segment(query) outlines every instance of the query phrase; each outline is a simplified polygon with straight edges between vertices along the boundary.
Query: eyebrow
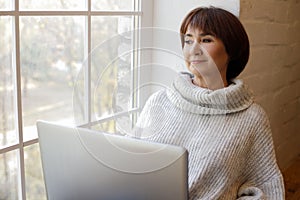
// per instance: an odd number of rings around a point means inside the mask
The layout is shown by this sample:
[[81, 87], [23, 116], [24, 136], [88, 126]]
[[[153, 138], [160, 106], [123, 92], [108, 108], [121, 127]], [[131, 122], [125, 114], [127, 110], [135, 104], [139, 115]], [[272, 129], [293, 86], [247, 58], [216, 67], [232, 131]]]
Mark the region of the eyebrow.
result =
[[[202, 33], [198, 35], [201, 36], [201, 37], [209, 35], [214, 36], [213, 34], [209, 33]], [[185, 34], [184, 37], [193, 37], [193, 35], [188, 33], [189, 34]]]

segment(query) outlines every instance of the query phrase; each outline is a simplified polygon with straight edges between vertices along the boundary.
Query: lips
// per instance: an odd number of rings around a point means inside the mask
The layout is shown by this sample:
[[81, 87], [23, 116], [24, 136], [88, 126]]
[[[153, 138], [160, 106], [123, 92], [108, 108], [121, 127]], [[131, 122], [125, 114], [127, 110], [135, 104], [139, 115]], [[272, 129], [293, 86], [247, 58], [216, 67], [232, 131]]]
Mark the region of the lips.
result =
[[193, 60], [189, 62], [192, 64], [198, 64], [203, 63], [208, 61], [206, 60]]

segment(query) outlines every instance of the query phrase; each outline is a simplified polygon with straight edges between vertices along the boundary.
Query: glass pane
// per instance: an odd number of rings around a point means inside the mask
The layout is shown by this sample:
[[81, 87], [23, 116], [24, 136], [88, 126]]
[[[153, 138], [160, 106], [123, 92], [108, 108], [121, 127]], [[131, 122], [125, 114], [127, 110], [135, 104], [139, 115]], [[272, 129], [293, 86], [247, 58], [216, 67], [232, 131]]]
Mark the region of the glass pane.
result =
[[15, 90], [13, 76], [14, 78], [14, 73], [12, 59], [12, 18], [10, 17], [0, 16], [0, 36], [1, 34], [0, 41], [0, 80], [0, 148], [17, 142], [17, 136], [15, 124], [16, 119], [15, 118], [15, 112], [14, 101], [15, 97], [14, 90]]
[[92, 130], [94, 130], [106, 132], [114, 134], [123, 135], [128, 135], [132, 136], [134, 124], [132, 122], [135, 120], [132, 118], [136, 117], [137, 113], [126, 113], [120, 116], [116, 116], [111, 120], [103, 120], [103, 122], [100, 122], [92, 126], [91, 127]]
[[132, 59], [134, 55], [133, 46], [133, 39], [132, 24], [132, 17], [92, 17], [92, 43], [93, 51], [91, 55], [92, 79], [91, 83], [92, 89], [92, 119], [96, 119], [96, 120], [104, 118], [120, 112], [126, 112], [132, 108], [132, 88], [133, 74]]
[[18, 156], [18, 152], [16, 149], [15, 151], [7, 152], [9, 153], [0, 154], [0, 199], [3, 200], [17, 200], [18, 198], [18, 185], [19, 173]]
[[73, 95], [73, 87], [78, 73], [82, 65], [83, 55], [84, 21], [86, 17], [20, 17], [20, 30], [21, 36], [20, 40], [22, 83], [23, 114], [24, 130], [24, 141], [37, 137], [35, 125], [39, 119], [67, 124], [68, 123], [72, 124], [74, 120], [72, 103]]
[[86, 10], [86, 0], [37, 0], [19, 0], [20, 4], [20, 10]]
[[34, 144], [24, 148], [25, 152], [24, 151], [25, 166], [25, 170], [26, 190], [26, 199], [29, 200], [34, 200], [38, 199], [41, 200], [46, 200], [46, 193], [43, 176], [41, 161], [40, 156], [39, 146], [38, 144]]
[[134, 11], [134, 4], [135, 0], [92, 0], [92, 10], [105, 11]]
[[14, 0], [0, 0], [0, 10], [12, 10], [12, 1]]
[[95, 125], [91, 127], [92, 130], [103, 131], [109, 133], [115, 134], [116, 132], [116, 124], [115, 120], [108, 120], [110, 121], [106, 121]]

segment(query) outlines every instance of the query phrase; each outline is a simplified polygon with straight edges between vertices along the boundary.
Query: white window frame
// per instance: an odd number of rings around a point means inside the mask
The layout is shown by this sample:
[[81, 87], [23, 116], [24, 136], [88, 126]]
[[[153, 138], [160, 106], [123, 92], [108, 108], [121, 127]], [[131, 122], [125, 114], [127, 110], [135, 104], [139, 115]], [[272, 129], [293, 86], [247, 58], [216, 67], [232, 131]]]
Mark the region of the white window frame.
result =
[[[87, 16], [86, 28], [87, 36], [85, 49], [87, 48], [84, 52], [88, 54], [92, 51], [91, 46], [91, 16], [139, 16], [138, 26], [139, 28], [148, 27], [152, 27], [153, 0], [140, 0], [139, 5], [135, 5], [136, 11], [91, 11], [91, 0], [86, 0], [87, 4], [87, 10], [83, 11], [46, 11], [42, 10], [26, 11], [21, 11], [19, 8], [19, 0], [14, 0], [14, 10], [8, 11], [0, 11], [0, 16], [12, 16], [13, 18], [13, 51], [13, 68], [16, 70], [13, 78], [15, 82], [15, 103], [16, 113], [15, 112], [16, 119], [16, 130], [18, 134], [18, 143], [3, 147], [0, 147], [0, 155], [16, 150], [19, 150], [18, 161], [19, 159], [19, 177], [18, 183], [19, 195], [18, 199], [26, 200], [25, 173], [24, 148], [38, 143], [38, 138], [23, 142], [23, 130], [22, 107], [21, 80], [20, 45], [20, 41], [19, 18], [23, 16]], [[138, 97], [136, 102], [137, 108], [132, 110], [131, 112], [138, 112], [140, 108], [139, 107], [145, 102], [145, 98]], [[88, 111], [88, 123], [81, 125], [89, 127], [95, 123], [91, 121], [90, 112], [91, 106], [89, 102], [86, 107]], [[149, 77], [149, 73], [141, 74], [137, 71], [134, 77], [138, 81], [134, 84], [141, 84], [141, 76]], [[152, 59], [151, 56], [142, 59], [141, 61], [138, 55], [134, 65], [139, 65]], [[139, 34], [135, 39], [138, 44], [142, 44], [143, 36]], [[89, 83], [86, 89], [89, 97], [91, 93]], [[151, 42], [151, 37], [146, 36], [147, 40]], [[90, 70], [86, 71], [90, 76]], [[102, 120], [110, 120], [109, 116], [108, 118]], [[87, 99], [87, 103], [91, 100]]]

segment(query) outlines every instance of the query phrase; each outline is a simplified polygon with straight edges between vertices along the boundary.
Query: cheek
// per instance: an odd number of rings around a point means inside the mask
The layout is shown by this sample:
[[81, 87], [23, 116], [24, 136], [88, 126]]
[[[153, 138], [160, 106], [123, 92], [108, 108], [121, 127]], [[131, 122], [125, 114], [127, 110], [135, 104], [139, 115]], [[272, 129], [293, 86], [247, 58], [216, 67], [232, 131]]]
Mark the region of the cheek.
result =
[[219, 60], [218, 60], [220, 67], [224, 67], [227, 66], [228, 62], [228, 56], [226, 52], [224, 51], [220, 51], [222, 52], [219, 52], [218, 56]]
[[189, 48], [186, 44], [183, 48], [183, 55], [186, 60], [189, 58], [190, 54], [190, 46]]
[[222, 66], [227, 63], [228, 57], [227, 53], [226, 53], [225, 49], [221, 48], [215, 48], [213, 49], [207, 49], [208, 53], [215, 63], [216, 64], [219, 66], [219, 65], [223, 65]]
[[190, 61], [189, 63], [190, 57], [190, 52], [189, 48], [185, 45], [182, 50], [183, 54], [186, 67], [189, 68], [190, 66]]

